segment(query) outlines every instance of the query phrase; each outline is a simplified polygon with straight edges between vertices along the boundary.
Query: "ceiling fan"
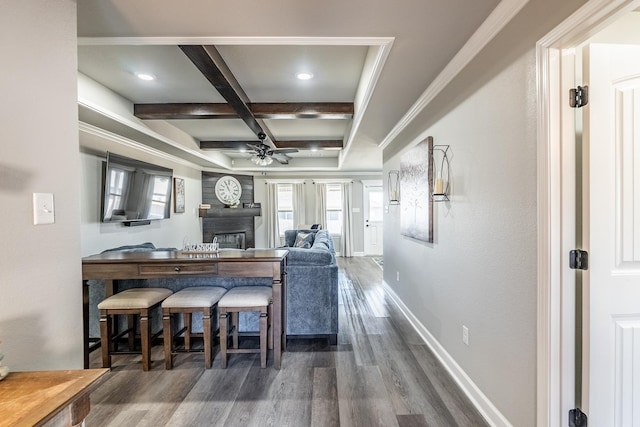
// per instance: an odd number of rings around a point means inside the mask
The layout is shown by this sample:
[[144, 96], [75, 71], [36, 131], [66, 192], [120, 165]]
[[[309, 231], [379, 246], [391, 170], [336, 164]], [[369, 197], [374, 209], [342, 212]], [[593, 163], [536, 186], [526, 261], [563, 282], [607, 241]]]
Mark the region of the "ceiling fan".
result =
[[266, 166], [272, 163], [274, 159], [282, 164], [287, 164], [291, 158], [286, 153], [294, 153], [299, 151], [295, 148], [283, 149], [275, 149], [263, 142], [266, 137], [266, 133], [259, 133], [258, 137], [261, 141], [257, 144], [247, 144], [249, 149], [248, 153], [253, 154], [250, 160], [260, 166]]

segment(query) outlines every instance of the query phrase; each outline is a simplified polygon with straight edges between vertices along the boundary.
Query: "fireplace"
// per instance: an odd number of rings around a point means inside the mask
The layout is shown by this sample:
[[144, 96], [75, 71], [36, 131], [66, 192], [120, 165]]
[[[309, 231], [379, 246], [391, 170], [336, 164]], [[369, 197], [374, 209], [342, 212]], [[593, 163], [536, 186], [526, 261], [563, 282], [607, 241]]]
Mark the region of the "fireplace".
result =
[[245, 232], [231, 232], [227, 233], [215, 233], [214, 236], [216, 238], [220, 248], [246, 249], [246, 236]]
[[254, 201], [254, 188], [253, 177], [248, 175], [232, 175], [242, 184], [242, 194], [238, 208], [228, 208], [215, 197], [215, 186], [219, 178], [226, 174], [202, 171], [202, 203], [211, 205], [209, 209], [201, 210], [200, 215], [202, 219], [202, 242], [210, 242], [216, 236], [221, 248], [255, 248], [255, 217], [261, 214], [261, 207], [249, 207]]

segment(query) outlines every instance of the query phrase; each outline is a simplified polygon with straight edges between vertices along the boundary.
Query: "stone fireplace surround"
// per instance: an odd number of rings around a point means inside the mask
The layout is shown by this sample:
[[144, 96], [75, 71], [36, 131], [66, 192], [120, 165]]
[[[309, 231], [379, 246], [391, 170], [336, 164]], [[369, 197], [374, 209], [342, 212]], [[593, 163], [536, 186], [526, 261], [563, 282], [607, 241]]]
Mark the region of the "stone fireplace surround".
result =
[[[221, 248], [226, 247], [222, 244], [221, 236], [244, 233], [244, 245], [243, 249], [255, 247], [255, 235], [254, 216], [259, 215], [259, 208], [246, 209], [242, 207], [245, 203], [254, 203], [254, 185], [253, 176], [208, 172], [202, 172], [202, 204], [211, 204], [211, 209], [207, 210], [202, 219], [203, 223], [203, 242], [212, 242], [214, 236], [218, 236], [218, 240]], [[241, 183], [242, 191], [239, 208], [228, 208], [215, 197], [215, 185], [219, 177], [230, 175], [236, 178]], [[237, 243], [235, 238], [226, 242], [230, 248], [237, 248]]]

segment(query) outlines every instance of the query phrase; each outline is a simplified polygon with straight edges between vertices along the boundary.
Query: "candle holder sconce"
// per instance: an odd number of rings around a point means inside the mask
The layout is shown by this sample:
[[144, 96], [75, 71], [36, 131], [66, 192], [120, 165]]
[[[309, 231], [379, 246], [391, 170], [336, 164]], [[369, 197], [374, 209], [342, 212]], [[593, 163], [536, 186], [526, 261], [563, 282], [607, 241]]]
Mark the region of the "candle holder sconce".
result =
[[399, 196], [400, 195], [399, 188], [400, 183], [399, 176], [399, 170], [391, 170], [388, 174], [388, 185], [389, 205], [400, 205]]
[[433, 192], [430, 199], [435, 202], [449, 201], [450, 187], [450, 167], [448, 153], [449, 149], [449, 145], [433, 145], [433, 162], [434, 167], [433, 174]]

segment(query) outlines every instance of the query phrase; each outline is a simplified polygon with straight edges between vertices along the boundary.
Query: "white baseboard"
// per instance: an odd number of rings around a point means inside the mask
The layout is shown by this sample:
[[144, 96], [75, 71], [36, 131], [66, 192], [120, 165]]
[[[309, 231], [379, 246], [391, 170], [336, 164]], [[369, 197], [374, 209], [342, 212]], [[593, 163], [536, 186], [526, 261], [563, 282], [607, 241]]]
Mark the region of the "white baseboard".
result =
[[353, 256], [354, 255], [356, 257], [360, 257], [365, 256], [365, 253], [363, 252], [354, 252]]
[[474, 383], [464, 371], [433, 336], [428, 330], [416, 317], [403, 302], [391, 287], [387, 283], [383, 281], [383, 286], [385, 291], [390, 297], [416, 331], [422, 338], [473, 404], [489, 424], [496, 427], [512, 427], [512, 425]]

